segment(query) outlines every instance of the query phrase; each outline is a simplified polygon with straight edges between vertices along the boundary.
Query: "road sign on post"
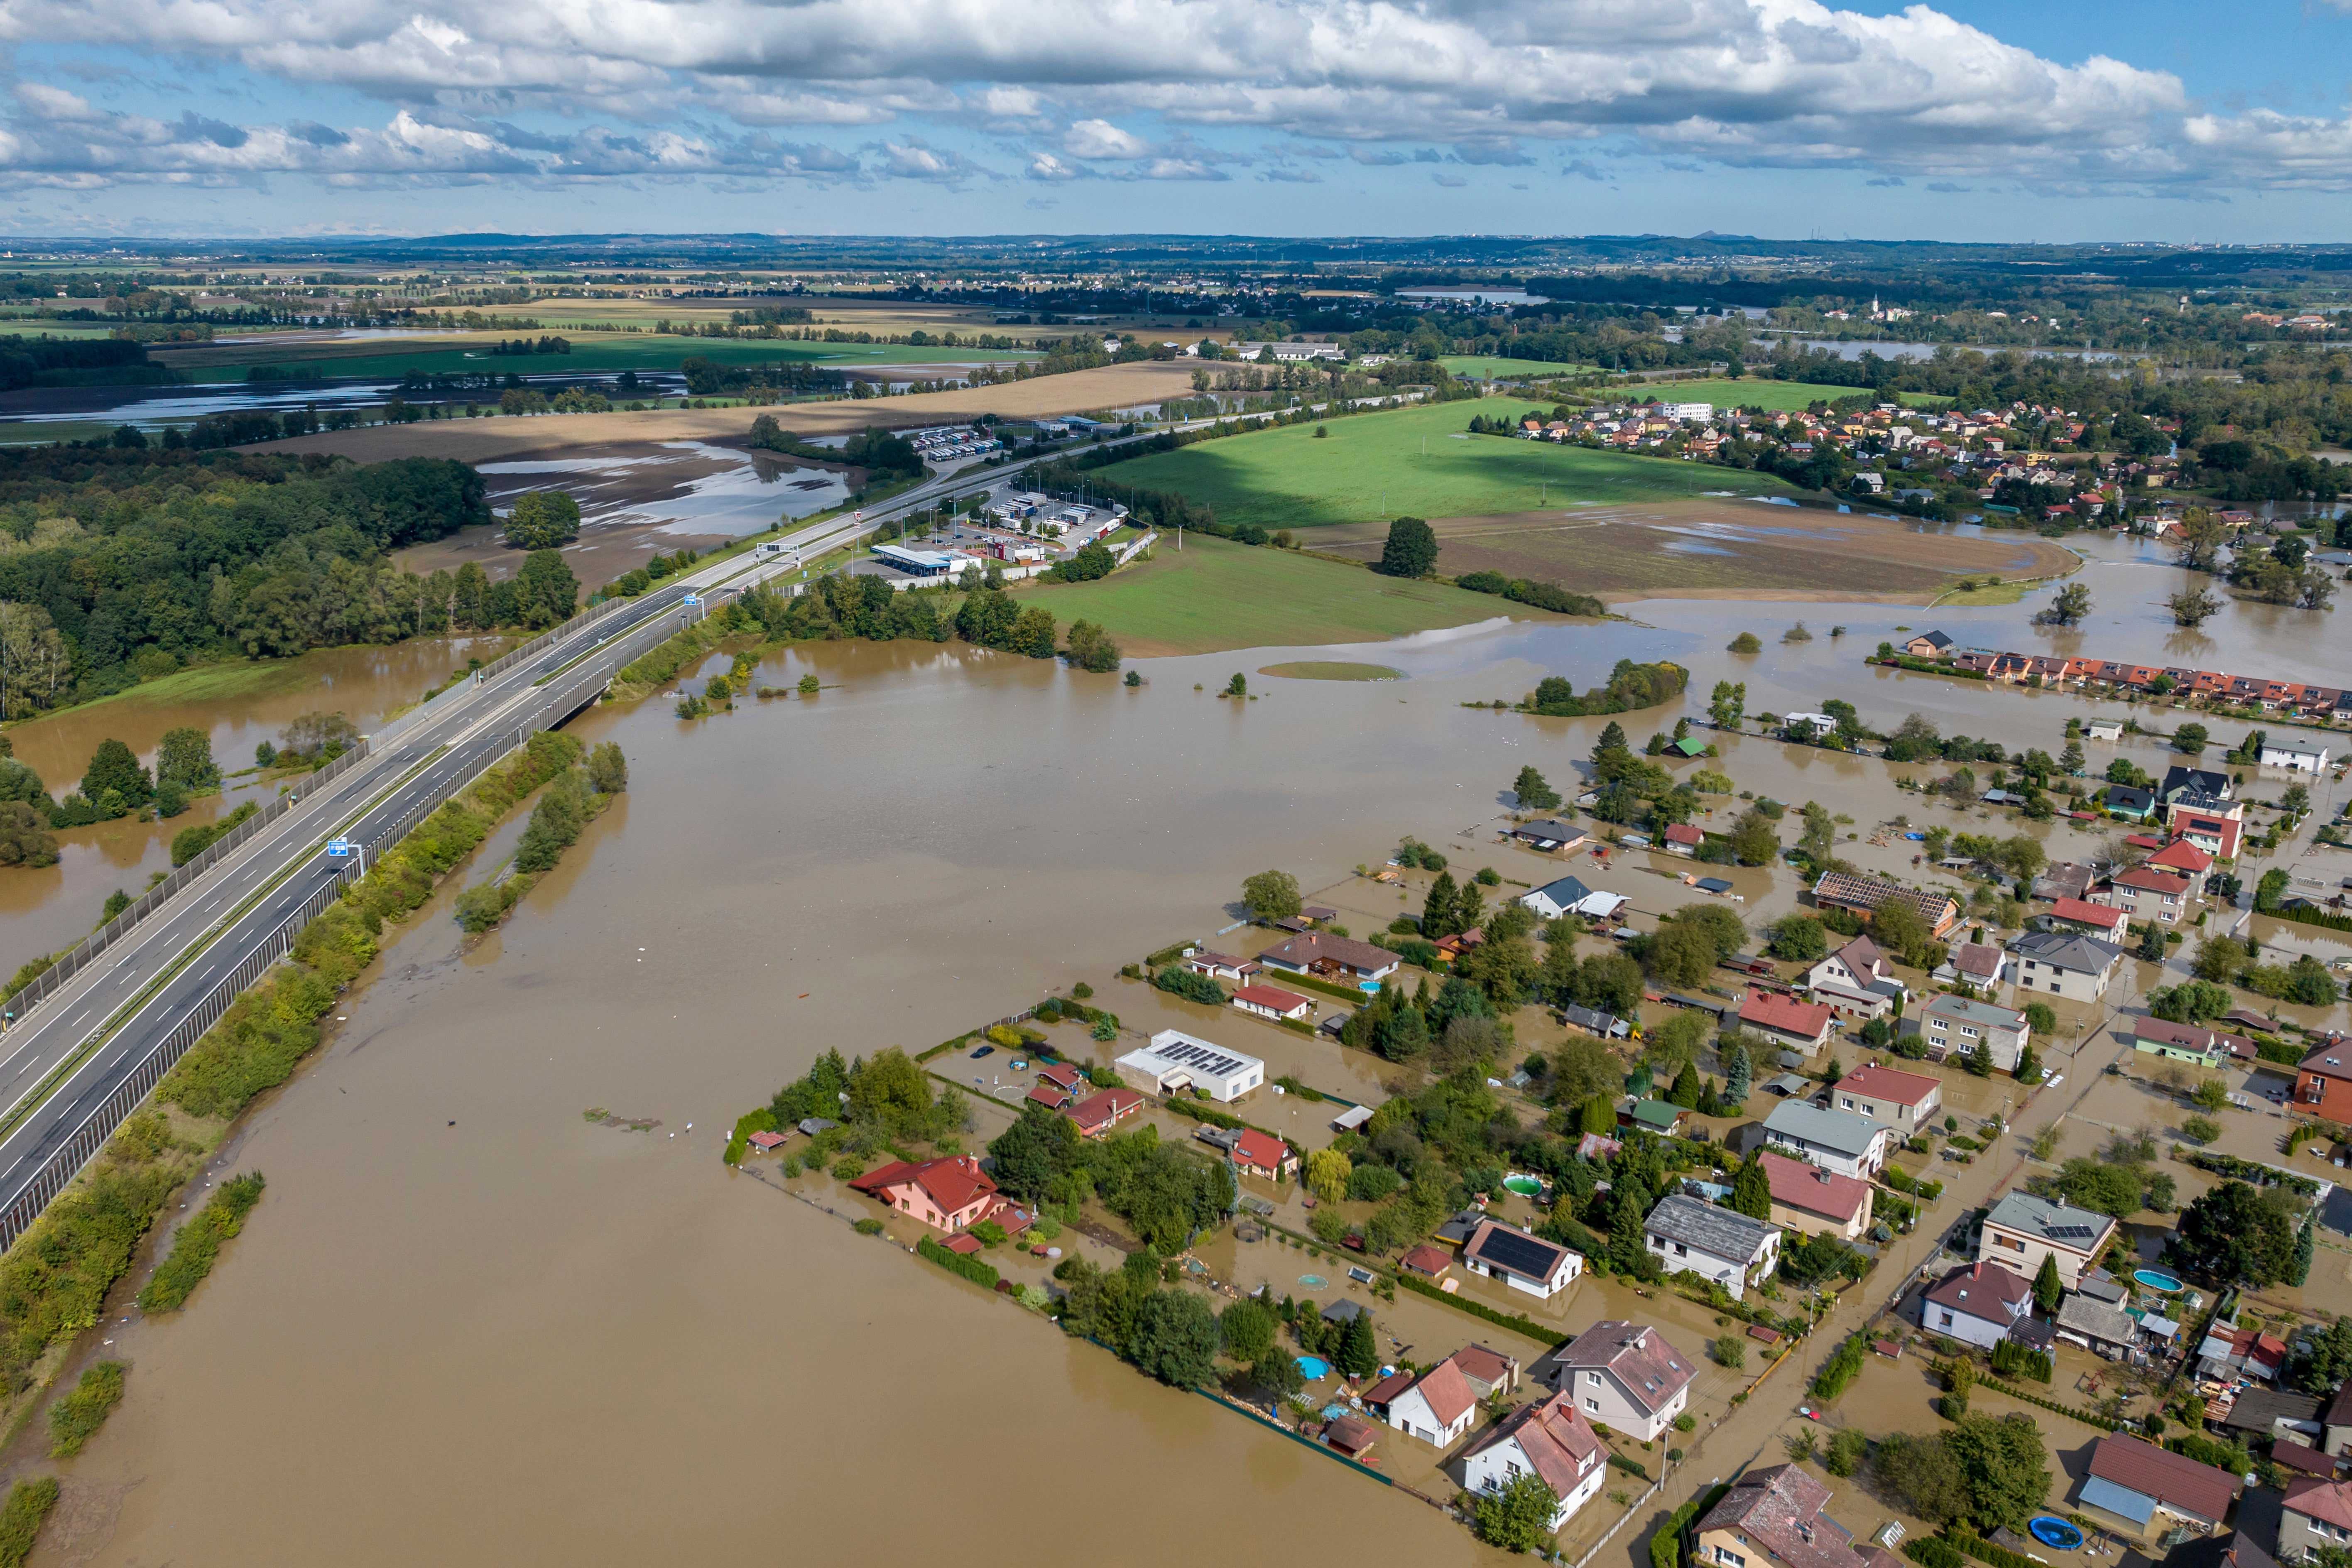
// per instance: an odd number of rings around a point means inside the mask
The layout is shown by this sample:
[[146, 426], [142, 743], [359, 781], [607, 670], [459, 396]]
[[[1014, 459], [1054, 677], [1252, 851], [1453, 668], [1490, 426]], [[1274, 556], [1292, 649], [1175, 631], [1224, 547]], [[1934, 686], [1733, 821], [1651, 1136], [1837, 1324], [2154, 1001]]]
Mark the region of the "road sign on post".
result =
[[690, 592], [685, 595], [684, 602], [687, 606], [697, 606], [702, 603], [700, 596], [694, 593]]
[[355, 852], [355, 846], [349, 840], [341, 838], [331, 839], [326, 847], [326, 855], [335, 858], [345, 858]]

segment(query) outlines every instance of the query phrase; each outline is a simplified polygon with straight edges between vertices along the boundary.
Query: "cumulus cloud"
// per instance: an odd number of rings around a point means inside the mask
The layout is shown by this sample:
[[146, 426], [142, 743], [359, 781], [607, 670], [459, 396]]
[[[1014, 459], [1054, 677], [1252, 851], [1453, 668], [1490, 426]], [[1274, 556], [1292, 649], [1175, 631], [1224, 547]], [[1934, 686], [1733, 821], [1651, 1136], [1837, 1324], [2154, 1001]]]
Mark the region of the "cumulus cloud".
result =
[[[1891, 177], [2018, 180], [2049, 189], [2182, 191], [2202, 184], [2336, 188], [2352, 181], [2352, 122], [2266, 110], [2210, 113], [2191, 105], [2178, 77], [2102, 56], [2053, 61], [1921, 3], [1876, 16], [1807, 0], [1685, 0], [1669, 6], [1606, 0], [812, 0], [760, 7], [731, 0], [432, 0], [394, 8], [343, 0], [11, 0], [0, 9], [0, 46], [83, 45], [173, 59], [229, 62], [268, 79], [372, 95], [424, 126], [430, 112], [627, 121], [642, 127], [648, 158], [730, 157], [726, 139], [678, 127], [715, 115], [740, 131], [942, 119], [1019, 136], [1066, 161], [1126, 165], [1125, 177], [1213, 178], [1219, 156], [1134, 129], [1139, 115], [1202, 133], [1245, 127], [1350, 147], [1363, 162], [1393, 162], [1398, 143], [1448, 147], [1460, 163], [1528, 163], [1528, 144], [1597, 142], [1724, 166], [1856, 169]], [[18, 91], [13, 171], [103, 173], [63, 136], [26, 133], [90, 111], [68, 92], [44, 102], [29, 82]], [[957, 155], [897, 135], [878, 144], [876, 172], [924, 179], [978, 177]], [[249, 146], [317, 145], [282, 128], [243, 126]], [[200, 130], [168, 133], [166, 144], [220, 143]]]
[[1469, 184], [1466, 176], [1443, 172], [1433, 172], [1432, 178], [1434, 183], [1442, 186], [1456, 188], [1465, 186]]

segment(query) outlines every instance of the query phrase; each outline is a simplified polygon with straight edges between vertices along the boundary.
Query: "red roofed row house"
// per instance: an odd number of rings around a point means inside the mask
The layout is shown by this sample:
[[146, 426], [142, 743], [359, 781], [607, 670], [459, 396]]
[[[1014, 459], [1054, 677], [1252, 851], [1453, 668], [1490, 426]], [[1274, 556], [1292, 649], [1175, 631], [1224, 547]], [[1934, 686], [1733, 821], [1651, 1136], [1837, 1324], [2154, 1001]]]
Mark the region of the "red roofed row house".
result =
[[1951, 667], [2006, 683], [2026, 682], [2037, 675], [2044, 687], [2081, 687], [2092, 685], [2146, 690], [2161, 679], [2168, 679], [2170, 691], [2215, 699], [2231, 704], [2297, 713], [2323, 719], [2352, 713], [2352, 692], [2314, 684], [2231, 676], [2223, 672], [2184, 667], [2158, 667], [2079, 657], [2065, 658], [1972, 649], [1951, 654], [1946, 660]]
[[2091, 894], [2091, 902], [2110, 907], [2142, 922], [2172, 923], [2181, 921], [2197, 901], [2192, 878], [2157, 867], [2151, 862], [2116, 874]]

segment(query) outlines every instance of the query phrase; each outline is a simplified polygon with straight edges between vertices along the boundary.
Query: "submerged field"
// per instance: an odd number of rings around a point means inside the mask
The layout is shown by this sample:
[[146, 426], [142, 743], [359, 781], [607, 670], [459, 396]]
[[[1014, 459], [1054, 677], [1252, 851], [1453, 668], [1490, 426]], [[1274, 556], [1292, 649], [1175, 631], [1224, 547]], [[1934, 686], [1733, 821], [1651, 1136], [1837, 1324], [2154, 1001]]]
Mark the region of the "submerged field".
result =
[[1334, 419], [1318, 439], [1315, 426], [1295, 426], [1211, 441], [1108, 467], [1103, 475], [1119, 482], [1181, 494], [1213, 507], [1220, 520], [1280, 529], [1383, 520], [1402, 514], [1431, 518], [1509, 512], [1572, 502], [1625, 503], [1661, 500], [1711, 490], [1793, 497], [1796, 489], [1769, 475], [1464, 433], [1474, 415], [1507, 416], [1516, 411], [1514, 399], [1454, 402]]
[[[1715, 497], [1626, 505], [1432, 519], [1440, 549], [1437, 571], [1451, 576], [1486, 570], [1546, 582], [1613, 601], [1649, 597], [1927, 601], [1958, 576], [1996, 574], [2010, 578], [2042, 577], [2073, 570], [2078, 559], [2061, 547], [2024, 532], [1965, 533], [1946, 526]], [[1380, 556], [1388, 525], [1370, 521], [1317, 531], [1314, 548], [1369, 561]]]
[[475, 334], [432, 334], [396, 340], [313, 340], [211, 344], [152, 352], [154, 361], [185, 372], [197, 383], [243, 382], [255, 366], [323, 377], [398, 377], [412, 372], [429, 374], [543, 374], [674, 371], [689, 356], [730, 365], [810, 364], [846, 370], [890, 365], [1012, 361], [1036, 356], [1027, 353], [894, 345], [783, 341], [704, 339], [656, 334], [617, 334], [572, 339], [569, 354], [492, 355], [499, 333]]
[[1156, 657], [1256, 647], [1310, 646], [1381, 639], [1510, 616], [1528, 620], [1556, 618], [1496, 598], [1431, 582], [1404, 582], [1297, 552], [1245, 546], [1193, 533], [1179, 552], [1171, 539], [1155, 546], [1155, 558], [1094, 583], [1020, 586], [1023, 603], [1040, 603], [1065, 624], [1082, 618], [1103, 625], [1129, 656]]

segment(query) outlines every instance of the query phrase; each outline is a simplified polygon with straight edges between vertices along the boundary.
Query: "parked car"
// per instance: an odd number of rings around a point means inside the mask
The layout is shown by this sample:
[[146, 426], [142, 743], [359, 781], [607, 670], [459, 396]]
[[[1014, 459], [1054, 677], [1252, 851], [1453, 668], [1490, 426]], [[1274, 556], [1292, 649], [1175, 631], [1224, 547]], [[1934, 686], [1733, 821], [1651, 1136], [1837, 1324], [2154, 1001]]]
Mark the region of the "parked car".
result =
[[984, 1044], [970, 1053], [970, 1059], [980, 1059], [993, 1054], [996, 1047], [992, 1045]]

